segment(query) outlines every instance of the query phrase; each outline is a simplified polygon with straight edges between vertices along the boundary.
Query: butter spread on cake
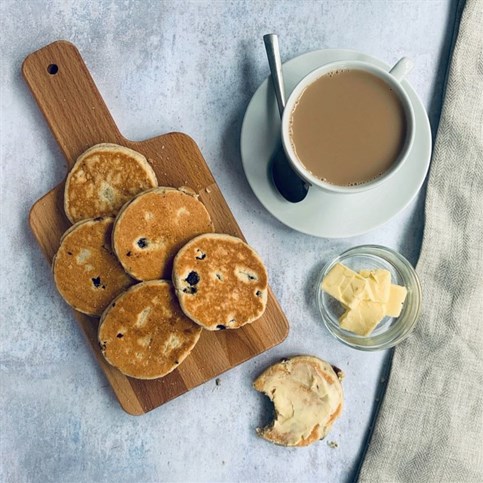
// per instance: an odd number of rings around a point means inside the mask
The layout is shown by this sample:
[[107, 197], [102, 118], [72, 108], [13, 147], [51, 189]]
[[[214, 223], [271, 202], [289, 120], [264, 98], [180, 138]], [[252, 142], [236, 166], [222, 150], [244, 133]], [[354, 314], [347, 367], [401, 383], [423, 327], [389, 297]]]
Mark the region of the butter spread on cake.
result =
[[66, 231], [61, 240], [60, 246], [53, 260], [53, 270], [54, 278], [58, 291], [67, 303], [77, 310], [89, 315], [100, 316], [111, 300], [135, 282], [125, 272], [113, 253], [111, 247], [111, 235], [114, 218], [107, 217], [103, 218], [84, 220], [79, 222]]
[[257, 253], [248, 245], [239, 238], [223, 234], [205, 234], [197, 237], [186, 244], [175, 257], [173, 267], [173, 280], [181, 307], [185, 314], [197, 323], [208, 330], [236, 329], [261, 317], [266, 307], [267, 302], [268, 280], [266, 268]]
[[273, 402], [275, 411], [275, 418], [267, 427], [257, 429], [258, 434], [265, 439], [279, 445], [288, 446], [307, 446], [325, 437], [328, 433], [336, 419], [341, 415], [343, 404], [343, 390], [340, 382], [343, 376], [342, 372], [337, 374], [331, 364], [312, 356], [297, 356], [273, 365], [263, 372], [255, 381], [253, 385], [256, 390], [265, 394]]
[[171, 282], [163, 280], [138, 283], [116, 298], [102, 316], [99, 327], [98, 337], [101, 350], [107, 361], [126, 375], [141, 379], [155, 379], [166, 375], [178, 367], [192, 351], [200, 337], [202, 329], [185, 316], [179, 306]]
[[181, 190], [164, 187], [160, 187], [142, 193], [125, 205], [117, 216], [113, 232], [113, 249], [127, 272], [133, 277], [139, 280], [150, 280], [164, 278], [171, 278], [173, 258], [181, 247], [194, 237], [203, 233], [213, 232], [214, 228], [209, 214], [202, 202], [185, 188]]
[[74, 223], [80, 220], [102, 216], [115, 216], [122, 206], [140, 192], [157, 186], [158, 184], [155, 173], [146, 158], [141, 154], [131, 149], [119, 145], [106, 143], [95, 145], [80, 155], [67, 177], [64, 194], [64, 209], [69, 220]]

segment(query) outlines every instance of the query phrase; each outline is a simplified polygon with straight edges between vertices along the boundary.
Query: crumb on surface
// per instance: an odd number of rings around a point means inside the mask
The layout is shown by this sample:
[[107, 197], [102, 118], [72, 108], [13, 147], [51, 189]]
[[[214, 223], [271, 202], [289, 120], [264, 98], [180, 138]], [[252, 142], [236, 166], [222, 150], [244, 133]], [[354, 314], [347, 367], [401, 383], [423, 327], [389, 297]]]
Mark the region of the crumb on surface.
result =
[[338, 448], [338, 443], [334, 441], [328, 441], [327, 444], [329, 447], [333, 449]]
[[215, 382], [216, 386], [220, 386], [221, 383], [221, 379], [220, 378], [216, 378]]

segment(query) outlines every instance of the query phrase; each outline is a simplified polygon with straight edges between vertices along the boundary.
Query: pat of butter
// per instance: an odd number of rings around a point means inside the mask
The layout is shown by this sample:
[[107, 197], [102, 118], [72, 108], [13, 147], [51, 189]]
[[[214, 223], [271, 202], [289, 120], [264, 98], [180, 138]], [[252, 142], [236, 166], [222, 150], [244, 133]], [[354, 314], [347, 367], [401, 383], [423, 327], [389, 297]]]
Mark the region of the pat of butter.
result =
[[353, 308], [349, 309], [340, 317], [339, 322], [341, 328], [362, 336], [366, 336], [370, 334], [384, 317], [385, 315], [385, 306], [381, 303], [368, 300], [362, 300]]
[[321, 286], [323, 290], [347, 307], [351, 308], [357, 305], [362, 298], [366, 288], [367, 283], [365, 278], [338, 262], [330, 271], [323, 280]]
[[367, 280], [367, 286], [363, 298], [374, 302], [385, 303], [389, 300], [391, 283], [391, 275], [389, 271], [384, 269], [376, 269], [374, 270], [362, 270], [358, 273]]
[[357, 273], [338, 262], [331, 270], [324, 279], [321, 285], [322, 289], [341, 303], [346, 310], [339, 320], [340, 327], [362, 336], [370, 335], [375, 328], [386, 316], [393, 317], [399, 317], [407, 294], [407, 289], [402, 286], [391, 284], [391, 273], [386, 269], [363, 270]]
[[405, 300], [407, 293], [407, 288], [402, 286], [391, 284], [390, 289], [389, 299], [385, 307], [386, 311], [386, 315], [392, 317], [399, 317], [402, 309], [402, 306]]

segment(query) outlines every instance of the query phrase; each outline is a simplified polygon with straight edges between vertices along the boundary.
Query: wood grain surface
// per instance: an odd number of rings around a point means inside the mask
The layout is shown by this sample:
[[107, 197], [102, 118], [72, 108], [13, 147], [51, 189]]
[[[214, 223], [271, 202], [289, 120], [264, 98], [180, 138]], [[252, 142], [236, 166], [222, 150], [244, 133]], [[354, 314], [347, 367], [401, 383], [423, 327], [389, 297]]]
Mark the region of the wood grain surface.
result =
[[[170, 133], [140, 142], [132, 142], [122, 136], [97, 89], [80, 54], [74, 45], [65, 41], [57, 41], [31, 54], [25, 59], [22, 69], [24, 77], [65, 156], [68, 166], [72, 167], [77, 157], [90, 146], [103, 142], [118, 143], [144, 154], [155, 170], [160, 186], [189, 186], [197, 192], [210, 213], [217, 232], [226, 233], [244, 238], [195, 142], [184, 133]], [[150, 381], [136, 380], [123, 375], [104, 360], [97, 342], [98, 319], [73, 312], [123, 409], [133, 415], [143, 414], [272, 347], [283, 341], [288, 333], [288, 323], [270, 288], [266, 313], [257, 321], [240, 329], [217, 332], [203, 331], [199, 342], [192, 353], [177, 370], [162, 378]], [[50, 261], [58, 248], [61, 236], [70, 225], [63, 211], [63, 182], [35, 203], [30, 212], [30, 226], [42, 250]]]

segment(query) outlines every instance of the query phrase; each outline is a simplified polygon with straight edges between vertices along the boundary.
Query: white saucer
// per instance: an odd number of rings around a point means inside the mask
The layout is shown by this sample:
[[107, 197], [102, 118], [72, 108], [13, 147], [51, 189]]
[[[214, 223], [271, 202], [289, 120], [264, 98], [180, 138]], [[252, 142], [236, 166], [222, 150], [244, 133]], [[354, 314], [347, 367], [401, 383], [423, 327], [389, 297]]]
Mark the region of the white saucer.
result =
[[[256, 91], [249, 104], [244, 119], [241, 132], [241, 155], [243, 167], [250, 186], [259, 200], [271, 214], [284, 224], [297, 231], [318, 237], [339, 238], [355, 236], [366, 232], [384, 223], [404, 209], [420, 190], [428, 171], [432, 146], [430, 126], [426, 112], [418, 96], [406, 80], [402, 84], [412, 103], [415, 115], [415, 133], [414, 144], [406, 162], [395, 175], [380, 186], [362, 193], [348, 194], [330, 194], [311, 188], [307, 197], [302, 202], [295, 204], [287, 202], [274, 187], [268, 167], [270, 159], [280, 141], [280, 119], [270, 79], [267, 78]], [[295, 58], [285, 63], [283, 67], [287, 97], [302, 78], [316, 68], [327, 63], [342, 60], [361, 60], [370, 62], [383, 68], [390, 69], [388, 65], [376, 59], [356, 51], [335, 49], [313, 51]]]

